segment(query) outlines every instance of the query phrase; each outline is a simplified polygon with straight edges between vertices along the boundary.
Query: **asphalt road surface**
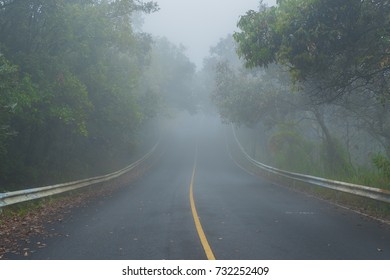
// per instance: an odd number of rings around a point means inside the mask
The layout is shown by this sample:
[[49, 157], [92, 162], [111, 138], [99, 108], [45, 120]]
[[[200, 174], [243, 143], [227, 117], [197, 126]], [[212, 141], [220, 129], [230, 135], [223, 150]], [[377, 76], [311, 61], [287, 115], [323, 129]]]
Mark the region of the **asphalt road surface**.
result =
[[172, 259], [176, 260], [195, 259], [276, 259], [290, 260], [349, 259], [390, 259], [390, 226], [329, 203], [263, 180], [242, 170], [229, 156], [222, 127], [217, 120], [198, 117], [179, 118], [167, 130], [169, 136], [164, 154], [142, 178], [118, 191], [111, 196], [99, 199], [85, 208], [76, 209], [61, 223], [50, 225], [60, 236], [43, 239], [45, 247], [30, 255], [29, 259], [127, 259], [132, 260], [155, 259]]

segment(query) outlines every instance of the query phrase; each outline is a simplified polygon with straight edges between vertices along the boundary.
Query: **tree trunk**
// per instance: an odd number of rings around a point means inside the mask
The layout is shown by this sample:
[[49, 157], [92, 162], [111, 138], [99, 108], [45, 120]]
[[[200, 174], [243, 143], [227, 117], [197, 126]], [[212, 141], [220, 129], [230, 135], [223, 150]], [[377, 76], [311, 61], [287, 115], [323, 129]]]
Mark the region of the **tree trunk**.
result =
[[324, 137], [323, 139], [324, 149], [324, 164], [325, 172], [331, 175], [338, 175], [342, 174], [345, 168], [342, 157], [340, 155], [337, 150], [336, 144], [325, 122], [323, 114], [316, 107], [312, 111], [318, 124], [320, 127]]

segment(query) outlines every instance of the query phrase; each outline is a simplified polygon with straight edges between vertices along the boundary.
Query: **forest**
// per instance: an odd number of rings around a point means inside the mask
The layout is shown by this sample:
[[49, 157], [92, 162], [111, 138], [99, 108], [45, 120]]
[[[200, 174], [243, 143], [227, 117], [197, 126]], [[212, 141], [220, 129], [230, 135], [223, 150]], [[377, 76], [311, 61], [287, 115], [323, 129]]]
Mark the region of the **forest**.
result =
[[221, 41], [214, 49], [210, 60], [215, 66], [215, 88], [212, 97], [222, 118], [239, 126], [248, 151], [260, 161], [287, 170], [383, 188], [390, 188], [390, 83], [390, 1], [322, 0], [279, 0], [276, 6], [269, 7], [261, 3], [258, 11], [248, 11], [238, 22], [239, 31]]
[[23, 188], [63, 182], [111, 172], [129, 164], [140, 146], [153, 131], [153, 120], [158, 115], [169, 115], [179, 107], [192, 110], [191, 85], [195, 67], [184, 54], [184, 49], [163, 38], [155, 38], [139, 30], [143, 15], [159, 11], [155, 3], [129, 0], [111, 1], [89, 0], [8, 0], [0, 3], [0, 191], [8, 191]]
[[130, 162], [147, 138], [151, 141], [160, 116], [173, 116], [177, 110], [185, 110], [191, 113], [219, 114], [223, 121], [236, 126], [242, 140], [251, 155], [260, 161], [282, 169], [384, 188], [390, 187], [390, 2], [381, 0], [279, 0], [275, 6], [266, 6], [261, 0], [258, 9], [249, 11], [240, 17], [237, 31], [223, 38], [211, 49], [200, 70], [187, 56], [184, 47], [142, 31], [143, 15], [159, 12], [157, 3], [132, 0], [0, 0], [0, 191], [11, 191], [16, 189], [68, 181], [117, 170]]

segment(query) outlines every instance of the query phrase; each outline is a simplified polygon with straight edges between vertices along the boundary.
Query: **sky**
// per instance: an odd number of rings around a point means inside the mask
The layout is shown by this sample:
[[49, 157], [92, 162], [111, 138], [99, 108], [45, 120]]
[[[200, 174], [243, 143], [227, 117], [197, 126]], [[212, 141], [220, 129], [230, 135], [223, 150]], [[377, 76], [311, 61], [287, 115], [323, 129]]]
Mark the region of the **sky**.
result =
[[[216, 45], [221, 37], [223, 38], [237, 30], [237, 23], [241, 15], [245, 15], [246, 11], [251, 10], [257, 10], [259, 4], [259, 0], [153, 0], [159, 4], [160, 11], [150, 15], [146, 15], [143, 30], [156, 36], [165, 37], [173, 43], [177, 45], [181, 44], [186, 47], [186, 54], [196, 65], [199, 70], [202, 66], [203, 60], [209, 53], [210, 47]], [[276, 0], [266, 0], [263, 2], [271, 5], [275, 4]]]

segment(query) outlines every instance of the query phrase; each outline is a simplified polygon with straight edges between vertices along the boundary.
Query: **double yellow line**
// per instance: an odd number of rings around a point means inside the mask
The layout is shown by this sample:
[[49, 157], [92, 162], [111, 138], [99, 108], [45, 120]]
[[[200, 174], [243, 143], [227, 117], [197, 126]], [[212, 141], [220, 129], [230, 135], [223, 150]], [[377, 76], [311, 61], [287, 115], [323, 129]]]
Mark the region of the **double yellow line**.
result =
[[214, 260], [216, 259], [207, 239], [202, 226], [196, 209], [194, 197], [193, 193], [193, 189], [197, 162], [198, 148], [197, 146], [196, 151], [194, 164], [190, 185], [190, 203], [193, 217], [197, 232], [206, 255], [208, 260]]

